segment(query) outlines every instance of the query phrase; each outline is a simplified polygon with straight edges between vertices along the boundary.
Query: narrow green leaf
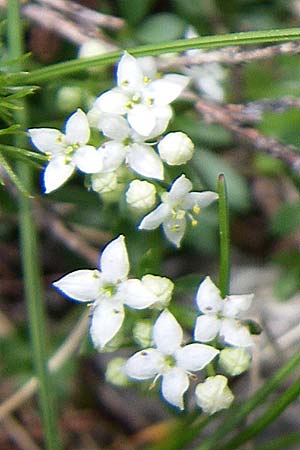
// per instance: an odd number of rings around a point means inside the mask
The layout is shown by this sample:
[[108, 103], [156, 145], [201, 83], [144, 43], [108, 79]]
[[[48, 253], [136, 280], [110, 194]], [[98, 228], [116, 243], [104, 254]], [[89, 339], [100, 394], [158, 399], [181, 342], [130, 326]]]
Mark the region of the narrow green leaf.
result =
[[[171, 52], [182, 52], [189, 49], [198, 48], [205, 49], [229, 46], [251, 45], [262, 43], [277, 43], [300, 39], [300, 28], [291, 28], [287, 29], [278, 29], [233, 33], [220, 35], [208, 36], [190, 39], [184, 39], [156, 45], [148, 45], [127, 49], [128, 52], [135, 56], [153, 56]], [[17, 75], [18, 82], [34, 84], [44, 82], [48, 82], [55, 78], [84, 70], [88, 68], [103, 66], [115, 63], [122, 55], [122, 51], [116, 51], [100, 56], [80, 60], [78, 59], [52, 65], [27, 73]]]
[[219, 225], [220, 247], [220, 258], [219, 281], [219, 287], [221, 294], [223, 298], [229, 293], [230, 271], [230, 243], [229, 220], [229, 212], [227, 194], [226, 183], [224, 174], [220, 174], [218, 178], [217, 189], [219, 196]]
[[255, 450], [286, 450], [292, 446], [295, 446], [296, 444], [300, 444], [300, 433], [296, 432], [278, 438], [268, 442], [268, 443], [260, 445], [255, 445]]
[[32, 197], [28, 192], [19, 178], [10, 165], [1, 153], [0, 154], [0, 163], [13, 183], [22, 194], [27, 198]]

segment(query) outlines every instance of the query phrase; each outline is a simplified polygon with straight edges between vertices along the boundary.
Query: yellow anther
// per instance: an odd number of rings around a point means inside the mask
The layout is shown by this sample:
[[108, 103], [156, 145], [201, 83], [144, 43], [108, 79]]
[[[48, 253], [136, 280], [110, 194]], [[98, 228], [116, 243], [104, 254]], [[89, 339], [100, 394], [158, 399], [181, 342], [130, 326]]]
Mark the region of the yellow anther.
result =
[[129, 84], [129, 81], [127, 80], [123, 80], [121, 83], [121, 85], [126, 86], [130, 85]]
[[191, 221], [191, 225], [194, 227], [197, 226], [198, 222], [196, 219], [194, 219]]
[[148, 84], [151, 80], [149, 77], [145, 76], [144, 76], [143, 80], [144, 84]]
[[132, 109], [133, 105], [134, 104], [130, 101], [128, 101], [125, 105], [126, 108], [128, 109]]
[[194, 205], [192, 209], [193, 212], [197, 215], [200, 213], [201, 209], [198, 205]]
[[170, 227], [171, 229], [171, 231], [176, 232], [178, 232], [180, 230], [180, 226], [178, 224], [174, 224]]
[[147, 100], [147, 104], [150, 106], [152, 106], [154, 103], [154, 99], [152, 98], [148, 98]]

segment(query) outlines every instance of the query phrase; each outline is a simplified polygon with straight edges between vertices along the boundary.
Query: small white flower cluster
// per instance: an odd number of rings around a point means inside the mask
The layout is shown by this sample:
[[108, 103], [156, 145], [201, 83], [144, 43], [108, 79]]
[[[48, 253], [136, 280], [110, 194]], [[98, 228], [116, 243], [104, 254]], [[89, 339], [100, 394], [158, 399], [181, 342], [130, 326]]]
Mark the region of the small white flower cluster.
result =
[[[151, 209], [155, 204], [157, 191], [155, 185], [147, 179], [165, 180], [164, 162], [170, 166], [179, 166], [187, 163], [193, 156], [194, 144], [186, 134], [180, 131], [172, 132], [162, 136], [166, 129], [172, 116], [171, 102], [177, 98], [190, 81], [185, 75], [171, 74], [160, 76], [157, 72], [154, 58], [149, 57], [137, 59], [125, 52], [117, 67], [117, 86], [99, 95], [86, 115], [80, 108], [67, 119], [64, 132], [50, 128], [35, 128], [28, 130], [33, 145], [50, 159], [43, 173], [44, 193], [50, 193], [58, 188], [69, 179], [76, 169], [85, 174], [90, 175], [90, 184], [92, 189], [100, 194], [116, 190], [119, 184], [118, 177], [124, 165], [129, 171], [129, 184], [125, 197], [127, 203], [131, 208], [142, 212]], [[201, 208], [208, 205], [217, 199], [217, 194], [210, 192], [192, 192], [192, 183], [182, 174], [171, 185], [169, 191], [161, 193], [162, 204], [144, 218], [139, 225], [139, 229], [153, 230], [161, 225], [168, 240], [174, 245], [179, 247], [186, 228], [186, 218], [190, 218], [192, 225], [196, 225], [197, 221], [192, 214], [198, 215]], [[91, 128], [96, 128], [103, 143], [97, 146], [91, 144]], [[136, 174], [142, 178], [130, 181]]]
[[[161, 390], [163, 397], [171, 404], [181, 409], [185, 408], [183, 397], [188, 388], [191, 374], [205, 368], [216, 356], [220, 356], [220, 366], [231, 375], [238, 375], [248, 368], [250, 361], [249, 347], [253, 344], [249, 330], [243, 323], [239, 315], [250, 307], [252, 295], [231, 295], [222, 300], [218, 289], [208, 277], [200, 284], [196, 297], [196, 301], [201, 314], [196, 320], [193, 343], [183, 345], [183, 331], [176, 319], [167, 309], [171, 299], [174, 285], [168, 278], [147, 274], [140, 280], [128, 277], [130, 267], [124, 236], [121, 235], [106, 246], [101, 255], [98, 270], [78, 270], [65, 276], [53, 284], [62, 294], [76, 301], [92, 304], [92, 311], [90, 325], [90, 333], [94, 346], [101, 350], [114, 338], [121, 328], [125, 317], [124, 306], [139, 310], [149, 308], [163, 310], [155, 321], [152, 331], [146, 325], [147, 331], [136, 330], [140, 343], [153, 342], [153, 347], [147, 347], [130, 357], [124, 367], [125, 374], [135, 380], [162, 379]], [[230, 405], [234, 397], [227, 385], [227, 378], [221, 374], [207, 379], [196, 387], [196, 402], [205, 412], [211, 414]], [[223, 350], [219, 350], [216, 339], [217, 335]]]
[[[184, 345], [182, 328], [168, 308], [171, 300], [174, 286], [172, 281], [164, 277], [148, 274], [139, 279], [129, 277], [130, 267], [124, 235], [120, 235], [109, 243], [103, 250], [99, 260], [99, 267], [94, 270], [76, 270], [53, 283], [54, 287], [65, 296], [73, 300], [91, 305], [90, 335], [94, 346], [101, 351], [108, 347], [119, 333], [129, 310], [151, 310], [151, 316], [160, 310], [155, 322], [143, 316], [141, 321], [136, 323], [132, 332], [134, 340], [142, 349], [129, 358], [125, 365], [120, 358], [109, 366], [106, 378], [122, 385], [125, 376], [137, 380], [161, 379], [161, 393], [167, 402], [180, 409], [184, 409], [184, 397], [194, 373], [202, 370], [210, 364], [210, 375], [214, 369], [211, 363], [217, 359], [223, 373], [234, 376], [238, 375], [248, 368], [251, 358], [250, 349], [253, 343], [250, 331], [241, 316], [250, 306], [252, 295], [230, 295], [223, 299], [218, 289], [208, 276], [199, 286], [196, 297], [196, 301], [200, 314], [196, 320], [193, 335], [188, 344]], [[101, 94], [87, 114], [79, 109], [66, 120], [64, 132], [50, 128], [29, 129], [32, 144], [40, 151], [47, 155], [49, 161], [43, 173], [44, 192], [49, 193], [60, 187], [77, 169], [90, 177], [91, 188], [101, 194], [116, 190], [119, 184], [120, 172], [126, 172], [129, 185], [124, 196], [128, 206], [139, 211], [148, 211], [155, 206], [157, 192], [156, 185], [165, 179], [165, 163], [170, 166], [179, 166], [188, 162], [193, 157], [194, 145], [189, 137], [181, 131], [174, 132], [161, 136], [167, 128], [172, 115], [170, 103], [178, 97], [186, 86], [189, 80], [187, 76], [174, 74], [158, 76], [153, 58], [143, 58], [137, 59], [125, 52], [117, 67], [117, 86]], [[160, 188], [161, 203], [145, 215], [138, 225], [139, 230], [153, 230], [161, 226], [166, 237], [174, 246], [179, 247], [185, 232], [188, 220], [195, 226], [201, 210], [219, 198], [215, 192], [193, 192], [192, 182], [182, 173], [173, 182], [168, 190]], [[233, 399], [226, 376], [218, 374], [204, 379], [195, 389], [196, 403], [205, 413], [210, 414], [229, 407]], [[97, 129], [99, 145], [93, 145], [91, 129]]]

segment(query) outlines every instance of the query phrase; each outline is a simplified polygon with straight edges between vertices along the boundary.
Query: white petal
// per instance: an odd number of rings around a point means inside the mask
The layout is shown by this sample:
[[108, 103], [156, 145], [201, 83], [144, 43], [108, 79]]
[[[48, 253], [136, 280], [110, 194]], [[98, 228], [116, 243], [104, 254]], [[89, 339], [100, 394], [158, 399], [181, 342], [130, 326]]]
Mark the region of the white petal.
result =
[[94, 346], [101, 349], [114, 337], [121, 327], [124, 319], [124, 310], [123, 305], [119, 302], [113, 300], [115, 299], [111, 298], [107, 300], [103, 298], [94, 308], [92, 317], [91, 321], [90, 332]]
[[191, 209], [195, 206], [199, 206], [201, 208], [205, 207], [209, 205], [218, 199], [218, 194], [210, 191], [207, 191], [203, 192], [189, 192], [184, 200], [183, 207], [185, 209]]
[[253, 341], [250, 333], [248, 328], [240, 323], [240, 322], [233, 319], [223, 319], [220, 329], [220, 335], [224, 340], [228, 344], [239, 347], [248, 347], [253, 345]]
[[64, 139], [64, 135], [58, 130], [49, 128], [35, 128], [28, 130], [31, 140], [33, 144], [39, 151], [53, 155], [58, 155], [63, 153], [65, 147], [63, 143]]
[[169, 194], [169, 198], [170, 202], [175, 203], [176, 203], [184, 198], [192, 188], [192, 184], [189, 179], [186, 178], [185, 175], [182, 175], [176, 179], [173, 183], [170, 190]]
[[139, 57], [137, 61], [139, 66], [143, 72], [144, 76], [146, 76], [151, 79], [154, 79], [156, 75], [157, 72], [156, 61], [154, 57]]
[[88, 120], [86, 114], [82, 110], [78, 109], [75, 113], [70, 116], [66, 123], [65, 128], [65, 133], [67, 142], [71, 144], [79, 143], [81, 144], [85, 144], [88, 142], [90, 135], [90, 130]]
[[174, 353], [179, 347], [182, 341], [183, 333], [181, 328], [179, 324], [175, 318], [168, 310], [164, 310], [157, 319], [154, 325], [153, 330], [153, 338], [154, 342], [157, 347], [163, 354], [170, 355]]
[[143, 83], [144, 75], [142, 70], [136, 58], [129, 54], [130, 53], [125, 52], [120, 61], [118, 65], [117, 74], [117, 83], [119, 87], [125, 90], [132, 92], [139, 90], [143, 87]]
[[116, 170], [123, 162], [125, 158], [126, 153], [126, 149], [124, 145], [116, 141], [110, 141], [105, 143], [98, 149], [101, 154], [103, 167], [102, 172], [110, 172]]
[[213, 360], [215, 356], [220, 352], [218, 350], [211, 346], [203, 344], [193, 343], [181, 348], [176, 351], [175, 358], [178, 366], [188, 371], [198, 371], [202, 369]]
[[126, 279], [129, 271], [129, 264], [127, 251], [125, 243], [125, 239], [123, 235], [120, 235], [119, 237], [112, 241], [106, 246], [101, 255], [100, 260], [100, 267], [104, 277], [106, 281], [115, 282]]
[[139, 226], [139, 229], [153, 230], [160, 226], [170, 213], [170, 209], [168, 205], [163, 203], [162, 203], [155, 209], [143, 218], [143, 219]]
[[189, 80], [187, 77], [179, 75], [171, 75], [166, 76], [161, 79], [151, 82], [147, 88], [147, 97], [152, 98], [156, 106], [162, 106], [167, 105], [174, 101], [181, 93], [187, 84]]
[[98, 127], [100, 128], [104, 135], [112, 139], [117, 141], [121, 141], [130, 135], [130, 129], [127, 121], [121, 116], [114, 114], [102, 114], [99, 119], [98, 123]]
[[250, 294], [246, 295], [233, 295], [227, 296], [225, 300], [224, 301], [224, 306], [223, 313], [225, 317], [239, 317], [239, 314], [249, 309], [250, 306], [254, 296], [253, 294]]
[[156, 119], [155, 112], [149, 107], [145, 105], [139, 104], [133, 107], [128, 111], [127, 118], [129, 123], [134, 130], [141, 135], [147, 137], [151, 135], [156, 125]]
[[130, 167], [136, 172], [142, 176], [161, 180], [164, 178], [163, 165], [161, 160], [154, 150], [147, 145], [139, 144], [132, 144], [128, 149], [127, 160]]
[[129, 100], [128, 95], [121, 91], [117, 88], [115, 88], [106, 92], [105, 92], [98, 97], [95, 102], [93, 106], [104, 112], [114, 114], [119, 114], [121, 115], [126, 113], [127, 109], [126, 105]]
[[79, 148], [75, 153], [72, 159], [75, 164], [78, 168], [80, 170], [85, 173], [97, 173], [101, 171], [103, 167], [103, 159], [101, 155], [101, 152], [94, 147], [89, 145], [87, 145]]
[[186, 220], [185, 218], [181, 219], [174, 219], [170, 219], [163, 222], [163, 230], [168, 240], [172, 243], [178, 248], [179, 248], [186, 229]]
[[198, 317], [196, 321], [194, 335], [194, 339], [201, 342], [209, 342], [214, 339], [217, 335], [220, 329], [221, 324], [221, 320], [217, 318], [215, 314], [208, 315], [203, 315]]
[[155, 125], [150, 134], [147, 135], [147, 139], [151, 139], [160, 135], [165, 131], [168, 126], [170, 120], [172, 116], [172, 109], [170, 106], [166, 105], [167, 106], [152, 107], [153, 114], [155, 115]]
[[59, 156], [53, 158], [48, 164], [45, 169], [43, 173], [43, 178], [44, 192], [49, 193], [61, 186], [72, 174], [74, 171], [74, 163], [66, 163], [65, 156]]
[[213, 414], [220, 410], [229, 408], [234, 398], [234, 397], [227, 385], [227, 378], [222, 375], [217, 375], [213, 377], [209, 377], [202, 383], [198, 384], [195, 391], [196, 399], [196, 403], [202, 408], [203, 412], [209, 414]]
[[52, 284], [57, 289], [64, 295], [72, 299], [83, 302], [91, 302], [97, 299], [99, 294], [99, 290], [101, 285], [101, 273], [97, 270], [77, 270], [68, 274]]
[[163, 397], [171, 404], [183, 410], [184, 409], [183, 396], [187, 390], [189, 386], [189, 380], [188, 376], [185, 371], [178, 367], [174, 367], [163, 375], [161, 389]]
[[221, 297], [219, 289], [215, 285], [210, 278], [211, 277], [206, 277], [199, 287], [196, 296], [196, 300], [199, 310], [203, 313], [214, 314], [223, 310], [224, 301]]
[[148, 289], [144, 285], [140, 280], [136, 279], [130, 279], [125, 281], [121, 284], [119, 292], [120, 292], [120, 296], [125, 304], [135, 309], [143, 309], [148, 307], [158, 301], [158, 298]]
[[164, 357], [157, 349], [149, 348], [136, 353], [132, 356], [127, 362], [125, 366], [125, 373], [130, 377], [139, 380], [144, 380], [149, 379], [154, 377], [161, 372], [164, 366]]

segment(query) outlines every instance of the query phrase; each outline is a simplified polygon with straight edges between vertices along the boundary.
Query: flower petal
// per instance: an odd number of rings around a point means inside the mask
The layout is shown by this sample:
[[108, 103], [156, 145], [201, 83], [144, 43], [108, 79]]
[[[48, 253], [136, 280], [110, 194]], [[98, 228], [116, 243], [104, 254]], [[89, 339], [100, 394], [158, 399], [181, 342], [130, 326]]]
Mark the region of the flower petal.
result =
[[126, 105], [129, 100], [128, 96], [118, 88], [114, 88], [105, 92], [98, 97], [94, 103], [94, 107], [98, 108], [103, 112], [122, 115], [126, 113], [127, 109]]
[[168, 205], [163, 203], [164, 204], [161, 204], [155, 209], [144, 217], [138, 228], [141, 229], [151, 230], [155, 229], [160, 226], [170, 213], [170, 209]]
[[205, 344], [192, 343], [181, 348], [176, 351], [175, 358], [178, 366], [179, 366], [187, 371], [198, 371], [202, 369], [213, 360], [215, 356], [220, 352], [213, 347]]
[[123, 162], [125, 158], [126, 153], [126, 149], [124, 145], [119, 142], [115, 141], [110, 141], [105, 143], [98, 149], [101, 154], [103, 167], [102, 172], [110, 172], [116, 170]]
[[161, 106], [168, 105], [176, 99], [187, 85], [189, 81], [188, 77], [181, 75], [173, 74], [169, 74], [160, 79], [154, 81], [150, 83], [146, 89], [146, 96], [153, 99], [155, 106]]
[[127, 251], [125, 243], [125, 238], [122, 234], [119, 237], [112, 241], [106, 246], [101, 255], [100, 260], [100, 267], [103, 274], [104, 279], [109, 282], [115, 282], [126, 279], [129, 271], [129, 264]]
[[206, 277], [202, 282], [199, 287], [196, 296], [196, 301], [199, 309], [202, 313], [209, 314], [214, 314], [223, 310], [224, 301], [221, 297], [219, 289], [215, 285], [210, 278], [211, 277]]
[[100, 151], [94, 147], [89, 145], [87, 145], [79, 148], [75, 153], [72, 159], [75, 164], [78, 168], [80, 170], [85, 173], [97, 173], [101, 171], [103, 167], [103, 159]]
[[128, 163], [131, 168], [136, 172], [142, 176], [162, 180], [164, 177], [163, 165], [160, 158], [152, 148], [148, 145], [139, 144], [135, 143], [128, 147], [127, 158]]
[[66, 275], [57, 281], [53, 283], [53, 286], [64, 295], [72, 299], [83, 302], [91, 302], [96, 300], [99, 294], [99, 290], [101, 285], [101, 273], [97, 270], [77, 270]]
[[231, 319], [223, 319], [220, 329], [220, 335], [224, 340], [228, 344], [239, 347], [249, 347], [254, 344], [250, 333], [248, 328], [238, 321]]
[[59, 130], [48, 128], [34, 128], [28, 130], [31, 140], [32, 144], [40, 151], [47, 154], [54, 155], [61, 155], [64, 151], [64, 143], [63, 145], [64, 136]]
[[149, 348], [136, 353], [131, 357], [130, 357], [125, 366], [125, 373], [130, 377], [139, 380], [143, 380], [150, 379], [154, 377], [161, 372], [164, 366], [164, 357], [157, 349]]
[[128, 53], [124, 51], [124, 54], [121, 59], [118, 65], [117, 74], [117, 83], [119, 87], [127, 91], [133, 92], [139, 90], [143, 87], [143, 83], [144, 75], [142, 70], [138, 62], [138, 60]]
[[184, 235], [186, 227], [186, 221], [185, 217], [182, 219], [176, 219], [170, 218], [170, 219], [163, 222], [163, 230], [168, 240], [172, 243], [178, 248], [180, 247], [181, 241]]
[[142, 104], [137, 104], [132, 107], [128, 112], [127, 119], [131, 127], [138, 133], [142, 136], [147, 137], [151, 135], [153, 130], [156, 126], [156, 122], [155, 111], [151, 109], [152, 108]]
[[187, 390], [189, 386], [189, 380], [188, 376], [182, 368], [175, 367], [170, 370], [167, 373], [163, 374], [161, 390], [163, 397], [171, 404], [183, 410], [184, 408], [183, 395]]
[[184, 198], [192, 188], [192, 184], [190, 180], [185, 177], [185, 175], [182, 175], [176, 179], [173, 183], [170, 190], [168, 200], [173, 203], [177, 203], [178, 201], [182, 201]]
[[124, 117], [114, 114], [107, 114], [105, 113], [100, 116], [98, 123], [98, 127], [100, 128], [104, 135], [114, 140], [121, 141], [130, 135], [130, 129], [128, 123]]
[[201, 342], [209, 342], [214, 339], [217, 335], [220, 329], [221, 324], [221, 320], [217, 318], [217, 316], [213, 314], [203, 315], [198, 317], [196, 321], [194, 335], [194, 339]]
[[70, 116], [65, 125], [65, 134], [67, 142], [71, 144], [79, 143], [82, 144], [86, 144], [90, 137], [90, 130], [88, 120], [86, 114], [82, 110], [78, 109], [75, 113]]
[[182, 341], [183, 333], [181, 328], [179, 324], [175, 318], [168, 310], [164, 310], [157, 319], [154, 325], [153, 330], [153, 339], [156, 346], [162, 353], [166, 355], [170, 355], [174, 353], [179, 347]]
[[240, 313], [245, 311], [249, 309], [250, 306], [254, 296], [254, 294], [248, 294], [244, 295], [233, 295], [227, 296], [224, 302], [224, 306], [223, 313], [225, 317], [229, 317], [233, 318], [238, 317]]
[[43, 173], [43, 185], [45, 193], [49, 193], [61, 186], [72, 174], [74, 171], [74, 163], [66, 163], [65, 156], [58, 156], [50, 160]]
[[187, 194], [184, 200], [183, 207], [185, 209], [191, 209], [195, 206], [199, 206], [201, 208], [205, 207], [209, 205], [218, 199], [218, 194], [214, 192], [209, 191], [206, 191], [202, 192], [191, 192]]
[[130, 279], [123, 282], [122, 283], [119, 290], [120, 296], [125, 304], [130, 307], [136, 309], [143, 309], [148, 307], [158, 301], [158, 297], [153, 294], [149, 289], [147, 289], [141, 281], [137, 279]]
[[212, 377], [208, 377], [203, 383], [199, 383], [196, 388], [195, 392], [197, 405], [202, 408], [203, 412], [210, 415], [220, 410], [229, 408], [234, 398], [234, 397], [227, 385], [228, 379], [222, 375], [217, 375]]
[[152, 139], [162, 134], [166, 129], [172, 116], [172, 109], [170, 106], [166, 105], [166, 106], [153, 107], [152, 110], [155, 116], [155, 125], [150, 134], [147, 135], [147, 139]]
[[90, 332], [93, 343], [95, 347], [101, 349], [114, 337], [121, 327], [124, 319], [124, 309], [121, 303], [110, 298], [111, 299], [103, 299], [97, 303], [93, 311], [91, 321]]

